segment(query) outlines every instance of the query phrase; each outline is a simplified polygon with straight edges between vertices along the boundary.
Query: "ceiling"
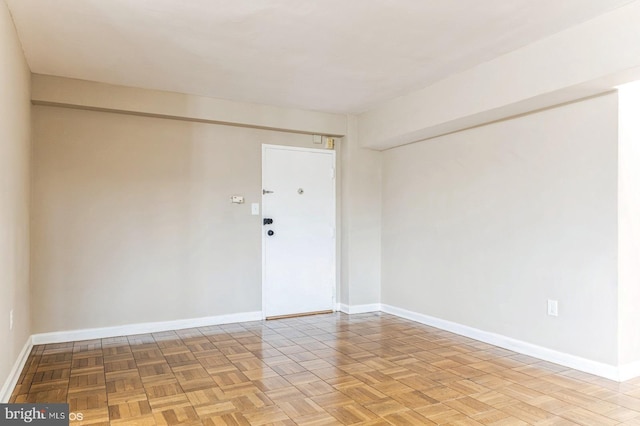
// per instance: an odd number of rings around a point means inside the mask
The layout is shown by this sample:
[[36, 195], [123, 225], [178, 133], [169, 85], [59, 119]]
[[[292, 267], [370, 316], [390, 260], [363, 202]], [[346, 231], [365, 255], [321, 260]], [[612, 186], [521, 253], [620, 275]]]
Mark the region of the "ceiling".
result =
[[137, 87], [172, 91], [219, 98], [340, 113], [360, 113], [381, 102], [410, 92], [631, 2], [626, 0], [129, 0], [5, 0], [12, 14], [32, 72]]

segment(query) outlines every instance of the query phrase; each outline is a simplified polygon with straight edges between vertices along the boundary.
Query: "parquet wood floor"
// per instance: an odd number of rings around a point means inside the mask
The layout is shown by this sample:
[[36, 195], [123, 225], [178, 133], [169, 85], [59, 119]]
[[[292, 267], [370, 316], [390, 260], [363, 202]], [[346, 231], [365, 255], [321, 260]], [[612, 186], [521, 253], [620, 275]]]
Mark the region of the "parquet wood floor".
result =
[[385, 314], [346, 315], [337, 313], [317, 316], [235, 324], [34, 347], [12, 397], [12, 402], [69, 402], [71, 412], [83, 413], [83, 419], [70, 424], [133, 425], [436, 425], [614, 425], [619, 424], [640, 425], [640, 379], [620, 384]]

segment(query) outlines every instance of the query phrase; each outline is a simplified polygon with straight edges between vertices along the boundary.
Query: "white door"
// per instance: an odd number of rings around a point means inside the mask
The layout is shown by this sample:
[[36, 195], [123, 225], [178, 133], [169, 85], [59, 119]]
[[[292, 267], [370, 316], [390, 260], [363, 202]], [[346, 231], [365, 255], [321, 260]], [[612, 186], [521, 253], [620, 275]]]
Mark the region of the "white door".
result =
[[334, 310], [336, 279], [335, 187], [335, 151], [267, 145], [263, 145], [262, 163], [263, 193], [262, 200], [263, 222], [263, 313], [265, 317], [281, 316]]

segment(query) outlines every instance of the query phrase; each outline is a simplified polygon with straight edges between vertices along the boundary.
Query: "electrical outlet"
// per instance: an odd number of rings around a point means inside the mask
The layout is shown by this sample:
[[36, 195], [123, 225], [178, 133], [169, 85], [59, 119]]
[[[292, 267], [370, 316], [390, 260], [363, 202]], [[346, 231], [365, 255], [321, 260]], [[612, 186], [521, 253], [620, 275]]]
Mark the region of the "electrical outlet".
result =
[[547, 312], [549, 316], [558, 316], [558, 301], [549, 299], [548, 302], [548, 312]]
[[11, 332], [12, 328], [13, 330], [14, 318], [14, 311], [12, 310], [10, 310], [9, 327]]

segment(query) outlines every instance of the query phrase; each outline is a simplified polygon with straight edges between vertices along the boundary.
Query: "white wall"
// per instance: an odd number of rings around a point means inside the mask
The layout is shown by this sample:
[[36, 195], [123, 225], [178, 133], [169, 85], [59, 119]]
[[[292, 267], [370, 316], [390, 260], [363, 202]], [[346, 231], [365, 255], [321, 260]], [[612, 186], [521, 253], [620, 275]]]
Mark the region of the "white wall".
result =
[[620, 349], [619, 360], [622, 365], [640, 361], [640, 299], [640, 121], [638, 117], [640, 109], [640, 81], [622, 87], [619, 91], [619, 159], [618, 215], [619, 237], [618, 245], [619, 257], [619, 338]]
[[[311, 136], [298, 134], [56, 107], [37, 106], [32, 109], [34, 114], [32, 305], [34, 309], [34, 329], [35, 333], [200, 317], [261, 310], [261, 218], [250, 214], [250, 204], [261, 200], [261, 143], [315, 147]], [[246, 202], [242, 205], [230, 204], [230, 195], [244, 195]]]
[[[30, 72], [26, 64], [11, 18], [4, 1], [0, 1], [0, 94], [0, 386], [5, 382], [30, 333], [29, 292], [29, 186], [30, 126]], [[9, 318], [11, 309], [14, 313], [14, 329], [9, 331]]]
[[[466, 325], [607, 364], [617, 365], [617, 97], [613, 93], [603, 96], [393, 149], [383, 152], [382, 243], [382, 303]], [[547, 299], [559, 300], [559, 317], [546, 316]]]

